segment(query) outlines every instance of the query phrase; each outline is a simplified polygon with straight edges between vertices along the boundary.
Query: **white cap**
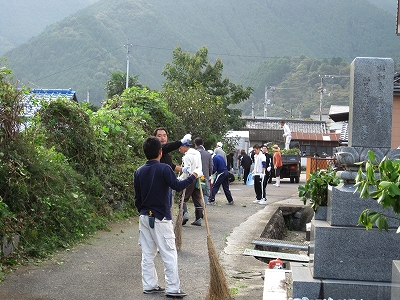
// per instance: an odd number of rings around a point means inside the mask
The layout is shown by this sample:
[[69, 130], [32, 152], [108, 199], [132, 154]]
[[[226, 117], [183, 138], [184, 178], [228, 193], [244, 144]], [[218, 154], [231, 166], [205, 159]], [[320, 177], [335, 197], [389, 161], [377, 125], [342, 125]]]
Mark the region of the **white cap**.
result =
[[224, 145], [220, 142], [218, 142], [217, 145], [218, 147], [222, 147]]

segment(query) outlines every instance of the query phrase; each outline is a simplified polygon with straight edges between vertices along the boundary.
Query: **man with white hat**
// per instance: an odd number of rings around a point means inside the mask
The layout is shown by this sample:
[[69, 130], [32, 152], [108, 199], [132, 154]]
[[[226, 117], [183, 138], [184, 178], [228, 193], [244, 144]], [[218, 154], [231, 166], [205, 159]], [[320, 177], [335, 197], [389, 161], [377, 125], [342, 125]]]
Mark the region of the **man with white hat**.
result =
[[223, 156], [223, 157], [225, 161], [225, 163], [227, 163], [227, 159], [226, 154], [222, 148], [223, 145], [222, 142], [218, 142], [214, 151], [214, 153], [215, 155], [219, 154], [219, 155]]
[[[179, 148], [179, 152], [183, 154], [182, 161], [182, 173], [179, 178], [179, 179], [183, 180], [190, 176], [190, 175], [194, 170], [198, 170], [202, 171], [202, 163], [201, 156], [200, 152], [190, 147], [191, 143], [189, 141], [185, 141]], [[203, 218], [203, 206], [199, 187], [197, 186], [195, 181], [186, 188], [183, 206], [183, 216], [182, 225], [185, 225], [189, 219], [187, 208], [187, 204], [186, 204], [190, 197], [192, 197], [193, 202], [195, 209], [195, 221], [190, 224], [200, 226]]]

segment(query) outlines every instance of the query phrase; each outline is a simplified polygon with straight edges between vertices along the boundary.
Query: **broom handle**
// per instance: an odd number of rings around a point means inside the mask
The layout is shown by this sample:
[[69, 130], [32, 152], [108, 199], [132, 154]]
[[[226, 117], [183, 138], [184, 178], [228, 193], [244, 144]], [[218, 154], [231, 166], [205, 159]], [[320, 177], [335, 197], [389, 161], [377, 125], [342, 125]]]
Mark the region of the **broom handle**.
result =
[[207, 215], [206, 211], [206, 207], [204, 198], [201, 184], [201, 180], [199, 176], [198, 179], [198, 181], [200, 189], [200, 193], [202, 201], [203, 207], [204, 218], [206, 227], [207, 235], [210, 236], [210, 232], [209, 227]]

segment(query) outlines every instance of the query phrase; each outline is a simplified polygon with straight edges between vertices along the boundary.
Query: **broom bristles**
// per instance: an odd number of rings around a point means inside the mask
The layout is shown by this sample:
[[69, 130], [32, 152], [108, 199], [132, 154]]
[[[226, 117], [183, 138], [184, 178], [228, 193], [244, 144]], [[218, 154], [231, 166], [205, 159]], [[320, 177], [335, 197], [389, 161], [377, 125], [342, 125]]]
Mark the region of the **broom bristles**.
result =
[[182, 230], [183, 210], [183, 206], [185, 195], [186, 189], [184, 189], [182, 193], [180, 205], [180, 208], [177, 217], [174, 229], [175, 239], [175, 243], [177, 250], [180, 250], [182, 246]]
[[218, 256], [210, 233], [207, 215], [206, 209], [200, 178], [198, 178], [199, 182], [200, 190], [200, 194], [202, 199], [204, 214], [204, 218], [206, 227], [207, 235], [207, 244], [208, 252], [210, 267], [210, 280], [208, 294], [204, 300], [233, 300], [233, 298], [230, 294], [229, 289], [223, 268], [220, 264]]
[[175, 239], [175, 243], [177, 250], [180, 250], [182, 245], [182, 225], [183, 215], [182, 217], [183, 210], [180, 209], [178, 215], [176, 219], [176, 223], [174, 229]]
[[231, 300], [235, 299], [230, 295], [229, 289], [223, 268], [220, 264], [219, 258], [216, 252], [214, 244], [212, 239], [209, 234], [207, 237], [207, 244], [209, 257], [210, 269], [210, 277], [209, 290], [207, 296], [203, 300]]

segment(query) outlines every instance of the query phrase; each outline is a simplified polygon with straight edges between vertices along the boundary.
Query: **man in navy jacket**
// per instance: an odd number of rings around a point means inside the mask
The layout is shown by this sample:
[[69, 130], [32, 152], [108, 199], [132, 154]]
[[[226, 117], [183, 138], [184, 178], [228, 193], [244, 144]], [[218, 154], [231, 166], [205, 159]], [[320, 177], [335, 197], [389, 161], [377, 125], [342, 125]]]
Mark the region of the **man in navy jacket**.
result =
[[[144, 293], [148, 294], [160, 292], [165, 292], [167, 296], [183, 298], [187, 294], [180, 290], [180, 281], [178, 273], [177, 252], [175, 246], [175, 238], [171, 213], [171, 200], [169, 194], [169, 188], [181, 191], [195, 181], [198, 176], [202, 176], [201, 170], [193, 170], [193, 173], [184, 180], [181, 181], [177, 179], [175, 174], [170, 166], [160, 162], [162, 154], [161, 142], [155, 137], [148, 137], [143, 144], [143, 149], [147, 159], [146, 163], [134, 172], [134, 179], [135, 205], [140, 213], [139, 222], [139, 243], [142, 249], [142, 281]], [[158, 278], [154, 263], [154, 259], [157, 254], [158, 249], [164, 262], [166, 282], [166, 288], [161, 288], [158, 283]]]

